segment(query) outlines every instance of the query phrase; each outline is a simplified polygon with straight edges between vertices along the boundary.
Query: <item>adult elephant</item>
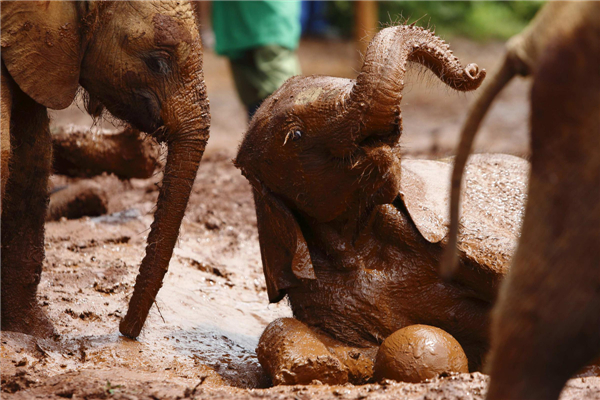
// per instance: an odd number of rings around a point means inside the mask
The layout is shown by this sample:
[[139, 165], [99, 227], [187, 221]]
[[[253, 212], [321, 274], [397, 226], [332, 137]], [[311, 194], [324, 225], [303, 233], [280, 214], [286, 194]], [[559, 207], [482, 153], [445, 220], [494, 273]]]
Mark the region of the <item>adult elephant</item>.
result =
[[138, 336], [167, 270], [198, 167], [209, 135], [210, 114], [202, 68], [202, 47], [193, 3], [184, 1], [104, 2], [6, 2], [2, 4], [2, 201], [2, 329], [49, 337], [55, 330], [38, 304], [36, 296], [44, 255], [44, 220], [48, 198], [47, 185], [51, 167], [51, 141], [48, 126], [47, 108], [62, 109], [70, 105], [80, 85], [89, 93], [88, 110], [96, 114], [104, 107], [117, 117], [167, 143], [168, 155], [154, 219], [128, 312], [120, 326], [121, 333], [131, 337]]

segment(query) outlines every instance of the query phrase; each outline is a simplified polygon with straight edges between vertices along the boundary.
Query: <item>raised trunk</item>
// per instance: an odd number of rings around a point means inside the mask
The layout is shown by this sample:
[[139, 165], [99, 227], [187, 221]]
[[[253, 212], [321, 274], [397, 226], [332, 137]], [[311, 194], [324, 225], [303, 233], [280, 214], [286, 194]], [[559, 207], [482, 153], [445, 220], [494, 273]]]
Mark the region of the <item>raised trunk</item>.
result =
[[441, 80], [454, 89], [462, 91], [469, 91], [478, 88], [485, 76], [485, 70], [480, 70], [475, 63], [463, 68], [446, 43], [428, 30], [414, 26], [398, 26], [384, 29], [373, 39], [368, 48], [363, 67], [349, 96], [348, 112], [349, 118], [356, 119], [360, 124], [358, 130], [363, 138], [378, 133], [387, 134], [401, 124], [400, 110], [401, 94], [403, 88], [407, 62], [411, 61], [424, 65], [437, 75]]

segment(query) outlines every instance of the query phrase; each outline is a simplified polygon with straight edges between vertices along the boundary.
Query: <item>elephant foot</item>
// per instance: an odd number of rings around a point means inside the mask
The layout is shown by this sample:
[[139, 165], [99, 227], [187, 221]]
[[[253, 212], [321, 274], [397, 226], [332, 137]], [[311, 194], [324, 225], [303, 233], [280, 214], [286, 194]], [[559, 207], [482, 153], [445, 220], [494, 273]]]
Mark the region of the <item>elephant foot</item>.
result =
[[[1, 314], [0, 327], [2, 331], [10, 331], [23, 333], [42, 338], [48, 338], [55, 335], [54, 327], [38, 302], [37, 295], [37, 290], [41, 277], [42, 267], [40, 262], [25, 262], [15, 261], [15, 253], [22, 254], [22, 250], [30, 250], [30, 248], [17, 248], [18, 252], [11, 246], [2, 246], [2, 275], [0, 296], [1, 308]], [[33, 253], [35, 257], [42, 257], [39, 253], [35, 254], [35, 250], [40, 248], [35, 246]]]
[[266, 328], [261, 337], [257, 349], [257, 353], [260, 363], [270, 376], [274, 385], [280, 385], [309, 384], [317, 381], [328, 384], [337, 385], [349, 382], [357, 384], [366, 382], [372, 377], [373, 365], [376, 348], [363, 348], [350, 347], [322, 333], [317, 332], [297, 319], [291, 318], [282, 318], [274, 321]]
[[36, 302], [33, 306], [27, 307], [11, 307], [11, 305], [3, 302], [2, 307], [1, 331], [6, 331], [19, 332], [42, 338], [50, 338], [55, 336], [56, 332], [52, 323], [40, 306]]
[[468, 360], [461, 346], [455, 338], [442, 329], [425, 325], [410, 325], [395, 332], [382, 343], [376, 357], [374, 378], [378, 380], [389, 379], [406, 382], [417, 383], [437, 377], [442, 374], [453, 373], [468, 373]]

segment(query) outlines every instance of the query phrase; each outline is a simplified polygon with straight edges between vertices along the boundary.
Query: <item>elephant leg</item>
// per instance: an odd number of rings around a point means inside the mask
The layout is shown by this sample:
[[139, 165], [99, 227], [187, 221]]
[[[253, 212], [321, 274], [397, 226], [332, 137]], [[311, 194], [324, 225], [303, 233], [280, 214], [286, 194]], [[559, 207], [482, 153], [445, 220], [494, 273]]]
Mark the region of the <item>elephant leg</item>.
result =
[[377, 349], [360, 349], [349, 347], [321, 333], [317, 332], [295, 318], [281, 318], [274, 321], [266, 328], [261, 337], [257, 349], [257, 353], [260, 363], [272, 379], [274, 385], [310, 384], [314, 380], [329, 384], [343, 384], [350, 381], [363, 383], [371, 377], [374, 357]]
[[9, 167], [11, 173], [6, 185], [1, 218], [1, 330], [16, 331], [43, 337], [51, 336], [54, 332], [54, 328], [39, 305], [36, 297], [38, 284], [40, 280], [44, 255], [44, 223], [48, 198], [47, 188], [51, 165], [51, 138], [48, 126], [49, 122], [46, 108], [32, 100], [15, 85], [13, 89], [13, 99], [10, 127], [12, 153]]
[[600, 59], [600, 29], [593, 35], [586, 34], [584, 30], [576, 30], [568, 42], [547, 53], [537, 73], [532, 90], [532, 166], [528, 199], [519, 247], [514, 257], [512, 268], [501, 291], [492, 326], [492, 350], [490, 362], [491, 380], [487, 399], [557, 399], [565, 383], [575, 372], [600, 354], [600, 142], [599, 138], [600, 74], [597, 66]]

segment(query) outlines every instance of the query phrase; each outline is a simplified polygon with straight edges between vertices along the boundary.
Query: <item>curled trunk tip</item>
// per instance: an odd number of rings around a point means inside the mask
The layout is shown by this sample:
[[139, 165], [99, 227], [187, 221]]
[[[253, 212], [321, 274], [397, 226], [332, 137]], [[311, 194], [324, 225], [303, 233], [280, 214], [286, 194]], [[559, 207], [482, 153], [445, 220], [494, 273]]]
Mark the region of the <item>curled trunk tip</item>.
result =
[[[469, 63], [465, 69], [465, 72], [467, 76], [468, 77], [472, 80], [476, 80], [480, 77], [480, 73], [478, 65], [474, 63]], [[485, 71], [482, 72], [485, 74]]]
[[428, 30], [421, 27], [404, 25], [384, 29], [377, 34], [369, 44], [362, 69], [350, 94], [351, 118], [362, 115], [361, 125], [367, 126], [370, 131], [382, 130], [387, 132], [392, 126], [401, 124], [399, 109], [406, 70], [406, 65], [409, 61], [418, 63], [428, 68], [441, 80], [454, 89], [461, 91], [470, 91], [479, 88], [486, 75], [486, 71], [475, 64], [469, 64], [463, 68], [458, 58], [454, 56], [448, 44]]

